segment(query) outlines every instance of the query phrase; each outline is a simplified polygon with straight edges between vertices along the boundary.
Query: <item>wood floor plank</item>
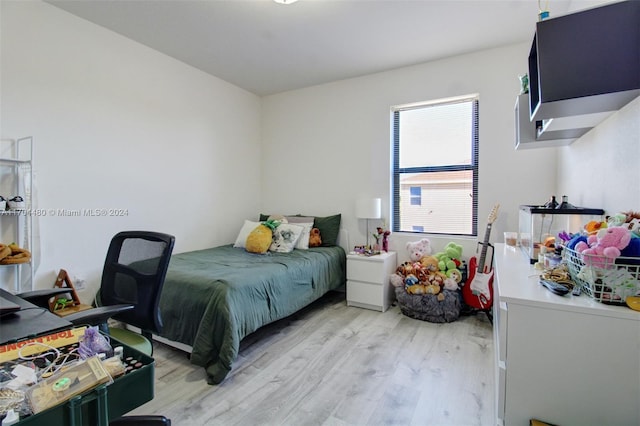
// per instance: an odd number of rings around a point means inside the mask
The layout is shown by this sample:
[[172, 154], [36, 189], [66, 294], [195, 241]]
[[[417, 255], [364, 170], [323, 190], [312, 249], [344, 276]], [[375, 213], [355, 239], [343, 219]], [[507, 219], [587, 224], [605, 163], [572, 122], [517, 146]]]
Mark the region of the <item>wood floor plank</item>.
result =
[[154, 399], [130, 414], [163, 414], [170, 418], [173, 425], [412, 425], [495, 425], [493, 417], [493, 351], [491, 323], [483, 315], [469, 316], [448, 324], [435, 324], [408, 318], [395, 306], [384, 313], [346, 306], [343, 293], [333, 292], [292, 316], [264, 327], [242, 340], [239, 356], [226, 380], [220, 385], [208, 386], [204, 369], [190, 364], [187, 354], [155, 341], [156, 391]]

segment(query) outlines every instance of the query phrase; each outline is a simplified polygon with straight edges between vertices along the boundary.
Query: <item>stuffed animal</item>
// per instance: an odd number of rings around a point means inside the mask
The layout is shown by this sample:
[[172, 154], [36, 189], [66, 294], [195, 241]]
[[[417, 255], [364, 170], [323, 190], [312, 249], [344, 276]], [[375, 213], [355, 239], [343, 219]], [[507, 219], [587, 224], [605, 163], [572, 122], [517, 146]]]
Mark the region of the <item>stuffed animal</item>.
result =
[[448, 290], [454, 291], [458, 290], [458, 281], [453, 277], [449, 277], [444, 280], [444, 288]]
[[603, 221], [589, 221], [584, 227], [585, 230], [588, 235], [593, 235], [597, 233], [600, 229], [608, 227], [607, 222]]
[[406, 292], [409, 294], [419, 295], [426, 294], [427, 292], [426, 286], [422, 284], [417, 284], [406, 287]]
[[407, 261], [403, 263], [397, 267], [396, 272], [397, 273], [402, 276], [405, 277], [411, 274], [413, 274], [413, 263]]
[[435, 257], [438, 259], [438, 269], [448, 275], [449, 271], [454, 271], [455, 276], [462, 280], [462, 274], [458, 268], [459, 268], [462, 263], [462, 254], [463, 246], [450, 242], [445, 247], [443, 251], [436, 253]]
[[618, 213], [611, 216], [607, 217], [607, 226], [621, 226], [625, 223], [627, 219], [627, 215], [624, 213]]
[[403, 287], [404, 285], [404, 277], [398, 273], [397, 272], [390, 275], [390, 283], [395, 287]]
[[566, 247], [572, 250], [577, 251], [576, 246], [581, 242], [585, 243], [588, 247], [587, 238], [585, 235], [580, 234], [576, 234], [566, 243]]
[[309, 241], [309, 247], [317, 247], [321, 246], [322, 242], [320, 231], [318, 228], [312, 228], [310, 232]]
[[411, 260], [415, 262], [421, 260], [423, 256], [431, 255], [432, 251], [430, 240], [426, 238], [421, 239], [421, 240], [413, 242], [408, 242], [406, 246], [408, 252]]
[[418, 278], [415, 275], [411, 274], [404, 278], [405, 287], [406, 285], [407, 287], [407, 288], [418, 284], [419, 282]]
[[621, 251], [630, 243], [631, 238], [631, 234], [626, 227], [616, 226], [612, 226], [600, 230], [594, 235], [589, 236], [588, 243], [580, 242], [576, 245], [576, 251], [586, 255], [584, 260], [585, 264], [600, 267], [604, 267], [607, 263], [605, 258], [613, 260], [621, 255]]
[[279, 226], [280, 222], [275, 220], [267, 220], [259, 225], [247, 236], [246, 243], [246, 249], [248, 252], [262, 254], [267, 252], [272, 242], [273, 236], [273, 230]]
[[424, 269], [426, 269], [432, 273], [436, 272], [439, 268], [438, 265], [438, 261], [436, 257], [434, 256], [428, 255], [430, 256], [424, 256], [420, 261], [421, 264]]
[[[634, 231], [631, 231], [632, 235], [629, 244], [625, 248], [621, 250], [621, 256], [625, 257], [636, 258], [640, 258], [640, 236], [635, 235]], [[626, 259], [627, 263], [639, 264], [640, 262], [636, 260]]]
[[430, 284], [426, 285], [426, 294], [432, 294], [436, 295], [436, 294], [440, 293], [441, 288], [439, 285], [435, 284]]
[[445, 299], [445, 295], [441, 292], [441, 288], [439, 285], [435, 284], [428, 284], [426, 285], [425, 286], [425, 294], [429, 294], [436, 295], [437, 300], [441, 302]]
[[632, 218], [627, 224], [628, 229], [632, 232], [635, 236], [640, 237], [640, 219], [636, 218]]
[[446, 271], [447, 280], [448, 279], [453, 279], [457, 285], [458, 284], [462, 281], [462, 273], [457, 269], [451, 269]]

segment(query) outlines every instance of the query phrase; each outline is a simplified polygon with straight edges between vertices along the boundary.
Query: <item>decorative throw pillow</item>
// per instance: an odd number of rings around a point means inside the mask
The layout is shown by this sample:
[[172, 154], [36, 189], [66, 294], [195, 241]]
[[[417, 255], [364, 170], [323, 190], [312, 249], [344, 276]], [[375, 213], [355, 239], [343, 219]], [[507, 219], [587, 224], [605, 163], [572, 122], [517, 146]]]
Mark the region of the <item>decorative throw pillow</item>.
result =
[[338, 236], [340, 228], [341, 218], [341, 214], [331, 215], [333, 216], [321, 217], [315, 217], [314, 223], [314, 227], [319, 229], [321, 234], [322, 242], [321, 246], [326, 247], [335, 246], [337, 243]]
[[298, 224], [313, 222], [315, 218], [312, 216], [305, 216], [297, 215], [295, 216], [285, 216], [286, 220], [287, 218], [287, 223], [291, 223]]
[[296, 223], [294, 224], [303, 227], [303, 229], [297, 242], [295, 248], [305, 250], [309, 248], [309, 239], [311, 231], [313, 227], [313, 221], [305, 223]]
[[283, 223], [276, 228], [273, 232], [273, 239], [269, 250], [273, 252], [288, 253], [293, 251], [300, 236], [305, 227], [293, 224]]
[[244, 224], [241, 229], [233, 246], [233, 247], [246, 248], [246, 241], [248, 236], [261, 222], [256, 222], [245, 220]]

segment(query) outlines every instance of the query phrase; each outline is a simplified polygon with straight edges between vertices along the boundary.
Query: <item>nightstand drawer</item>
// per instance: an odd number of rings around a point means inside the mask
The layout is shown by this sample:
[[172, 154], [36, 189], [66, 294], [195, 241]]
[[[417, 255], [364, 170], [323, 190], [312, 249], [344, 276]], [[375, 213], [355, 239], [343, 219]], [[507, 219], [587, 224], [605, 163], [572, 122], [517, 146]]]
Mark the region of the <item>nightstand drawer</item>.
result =
[[350, 280], [362, 281], [372, 283], [383, 284], [388, 277], [387, 271], [388, 267], [383, 261], [372, 261], [368, 259], [353, 259], [349, 258], [347, 266], [347, 279]]
[[364, 282], [349, 280], [347, 284], [347, 304], [356, 306], [361, 305], [370, 305], [381, 309], [382, 310], [386, 310], [387, 304], [385, 301], [387, 295], [384, 294], [384, 290], [382, 284], [378, 285]]

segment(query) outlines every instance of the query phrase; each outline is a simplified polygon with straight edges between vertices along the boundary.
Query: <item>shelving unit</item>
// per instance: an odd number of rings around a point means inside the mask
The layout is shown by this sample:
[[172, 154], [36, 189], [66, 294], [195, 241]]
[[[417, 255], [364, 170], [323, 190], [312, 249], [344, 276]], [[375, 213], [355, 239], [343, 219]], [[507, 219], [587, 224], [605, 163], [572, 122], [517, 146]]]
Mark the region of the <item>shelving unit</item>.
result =
[[16, 139], [4, 139], [0, 141], [0, 192], [7, 200], [17, 195], [23, 197], [25, 204], [25, 210], [8, 210], [0, 211], [0, 242], [7, 244], [14, 242], [32, 252], [31, 262], [13, 265], [0, 265], [0, 282], [7, 283], [14, 282], [14, 288], [5, 290], [17, 292], [33, 290], [34, 267], [33, 244], [33, 205], [32, 201], [33, 193], [33, 136]]

